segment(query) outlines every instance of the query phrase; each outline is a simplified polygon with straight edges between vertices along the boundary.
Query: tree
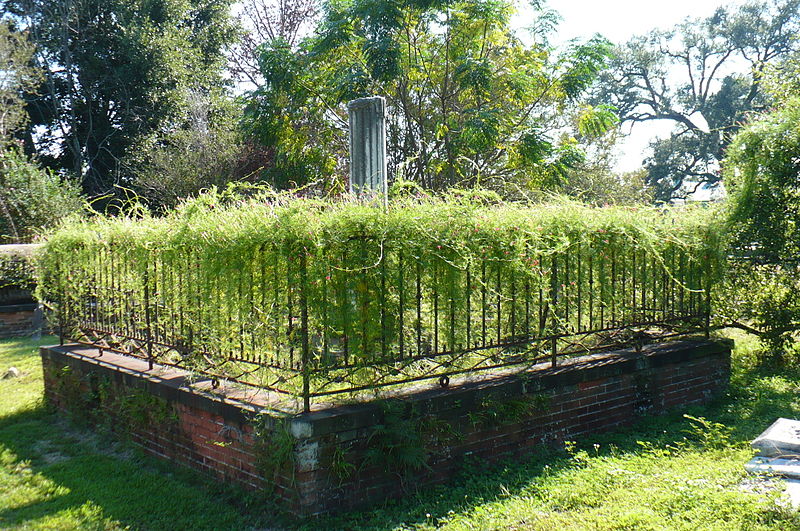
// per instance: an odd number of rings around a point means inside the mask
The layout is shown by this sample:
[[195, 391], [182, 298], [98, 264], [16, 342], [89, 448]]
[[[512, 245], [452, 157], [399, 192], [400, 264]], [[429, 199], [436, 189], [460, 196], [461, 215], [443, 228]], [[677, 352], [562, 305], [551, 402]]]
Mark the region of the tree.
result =
[[248, 82], [255, 86], [259, 86], [263, 84], [259, 63], [259, 48], [268, 43], [281, 41], [292, 49], [296, 48], [303, 33], [311, 29], [317, 20], [319, 12], [317, 0], [245, 0], [241, 5], [241, 10], [238, 16], [240, 25], [244, 30], [238, 42], [231, 49], [231, 72], [239, 81]]
[[[359, 0], [350, 2], [332, 1], [325, 5], [325, 15], [314, 38], [305, 40], [295, 52], [286, 41], [276, 40], [262, 47], [260, 65], [265, 84], [252, 93], [245, 119], [250, 132], [275, 151], [276, 167], [272, 170], [286, 178], [322, 177], [336, 171], [341, 177], [346, 159], [344, 102], [363, 96], [379, 94], [388, 98], [389, 118], [387, 137], [390, 175], [398, 175], [433, 190], [454, 186], [468, 187], [478, 184], [501, 189], [512, 183], [525, 188], [551, 187], [565, 178], [567, 170], [582, 159], [582, 153], [574, 135], [556, 133], [568, 125], [567, 110], [576, 104], [609, 58], [610, 45], [601, 37], [571, 44], [564, 54], [556, 54], [547, 44], [547, 30], [552, 28], [553, 14], [541, 11], [534, 45], [525, 45], [510, 28], [513, 4], [503, 1], [472, 0], [461, 2], [417, 0], [411, 2]], [[598, 106], [587, 111], [584, 121], [601, 131], [616, 124], [608, 107]]]
[[183, 126], [167, 133], [160, 133], [143, 138], [125, 159], [126, 173], [131, 174], [131, 186], [136, 194], [154, 211], [173, 209], [183, 199], [215, 186], [223, 189], [229, 182], [257, 181], [261, 170], [270, 163], [268, 154], [261, 153], [256, 146], [245, 142], [237, 125], [241, 113], [235, 102], [228, 100], [225, 105], [213, 101], [201, 94], [194, 93], [190, 95], [186, 122]]
[[795, 341], [800, 325], [800, 228], [797, 223], [800, 218], [800, 90], [781, 92], [787, 85], [772, 79], [765, 86], [783, 88], [773, 94], [778, 99], [776, 108], [752, 121], [738, 133], [728, 149], [724, 165], [725, 186], [728, 191], [733, 254], [741, 259], [731, 263], [727, 286], [717, 297], [721, 315], [731, 323], [760, 337], [770, 349], [772, 361], [785, 362], [783, 354]]
[[798, 48], [796, 36], [800, 29], [800, 0], [772, 0], [768, 2], [745, 4], [737, 8], [720, 7], [711, 17], [688, 20], [669, 31], [656, 31], [647, 36], [637, 37], [618, 48], [610, 69], [600, 76], [595, 97], [616, 107], [623, 123], [634, 124], [659, 120], [671, 122], [676, 126], [669, 138], [653, 141], [652, 152], [645, 161], [648, 172], [648, 183], [655, 188], [656, 198], [662, 201], [685, 197], [701, 187], [715, 187], [720, 181], [720, 163], [727, 147], [749, 112], [764, 110], [769, 103], [760, 85], [764, 68]]
[[34, 53], [34, 47], [25, 34], [16, 30], [9, 20], [0, 20], [0, 149], [5, 149], [12, 140], [12, 135], [25, 125], [27, 117], [23, 95], [34, 90], [38, 84], [41, 77], [40, 72], [30, 64]]
[[558, 191], [586, 203], [597, 205], [624, 205], [647, 204], [652, 203], [652, 191], [645, 183], [646, 171], [642, 169], [630, 172], [619, 172], [614, 169], [616, 161], [615, 151], [621, 132], [615, 128], [589, 142], [586, 149], [587, 157], [575, 167], [569, 170], [567, 177]]
[[139, 139], [160, 130], [169, 130], [180, 118], [188, 87], [211, 93], [219, 90], [222, 85], [223, 49], [236, 34], [229, 14], [230, 0], [7, 0], [6, 7], [29, 33], [36, 46], [35, 62], [46, 77], [41, 89], [27, 98], [32, 120], [28, 141], [33, 144], [33, 128], [37, 130], [35, 143], [43, 162], [54, 169], [70, 171], [81, 178], [84, 191], [93, 196], [113, 193], [115, 185], [121, 183], [120, 160]]
[[739, 133], [729, 148], [725, 172], [725, 184], [730, 194], [731, 216], [736, 232], [736, 241], [742, 250], [758, 256], [761, 261], [770, 262], [795, 261], [800, 254], [800, 164], [800, 95], [782, 102], [779, 108], [751, 123]]

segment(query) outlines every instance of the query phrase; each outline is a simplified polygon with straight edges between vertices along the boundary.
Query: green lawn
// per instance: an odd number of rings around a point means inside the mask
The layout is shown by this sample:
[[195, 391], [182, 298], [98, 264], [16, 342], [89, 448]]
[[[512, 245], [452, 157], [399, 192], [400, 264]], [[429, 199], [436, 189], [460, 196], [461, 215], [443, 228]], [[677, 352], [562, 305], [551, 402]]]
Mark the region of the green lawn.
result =
[[299, 524], [281, 518], [262, 497], [231, 489], [140, 454], [137, 450], [72, 424], [44, 407], [37, 343], [30, 340], [0, 340], [0, 372], [14, 365], [24, 373], [20, 379], [0, 380], [0, 529], [218, 529], [556, 529], [800, 529], [800, 517], [780, 501], [781, 489], [746, 478], [741, 465], [752, 455], [747, 443], [778, 416], [800, 417], [800, 372], [769, 373], [751, 368], [748, 357], [754, 344], [739, 336], [735, 373], [729, 394], [708, 408], [696, 408], [687, 413], [706, 419], [704, 424], [676, 414], [647, 420], [634, 428], [570, 445], [564, 451], [543, 450], [526, 460], [515, 460], [487, 469], [472, 464], [451, 484], [409, 495], [404, 501], [357, 513]]

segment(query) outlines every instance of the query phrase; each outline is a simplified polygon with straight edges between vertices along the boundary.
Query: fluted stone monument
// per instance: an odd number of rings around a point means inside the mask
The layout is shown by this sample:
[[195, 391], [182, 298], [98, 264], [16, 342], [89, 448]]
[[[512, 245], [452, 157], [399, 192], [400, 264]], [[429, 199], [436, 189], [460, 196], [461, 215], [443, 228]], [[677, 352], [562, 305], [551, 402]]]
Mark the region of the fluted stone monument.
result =
[[385, 204], [387, 195], [386, 162], [386, 106], [384, 97], [369, 97], [354, 100], [348, 103], [350, 134], [350, 192], [363, 197], [380, 197]]

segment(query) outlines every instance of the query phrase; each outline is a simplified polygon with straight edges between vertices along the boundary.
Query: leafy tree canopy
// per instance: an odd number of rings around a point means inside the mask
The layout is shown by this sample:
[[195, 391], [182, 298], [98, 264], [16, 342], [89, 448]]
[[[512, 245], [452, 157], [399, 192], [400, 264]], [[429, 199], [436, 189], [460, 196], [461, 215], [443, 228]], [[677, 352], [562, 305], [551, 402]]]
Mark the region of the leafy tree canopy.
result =
[[664, 201], [684, 197], [702, 186], [716, 186], [721, 178], [719, 166], [727, 147], [748, 112], [765, 109], [769, 102], [760, 84], [765, 68], [798, 49], [797, 35], [800, 30], [800, 0], [771, 0], [764, 2], [750, 2], [738, 7], [720, 7], [711, 17], [687, 20], [670, 31], [656, 31], [646, 36], [637, 37], [619, 47], [611, 68], [601, 75], [596, 94], [599, 101], [609, 102], [617, 108], [623, 123], [633, 124], [658, 120], [672, 122], [675, 127], [670, 137], [652, 142], [652, 151], [645, 161], [648, 172], [647, 182], [655, 188], [657, 199]]
[[759, 336], [766, 346], [767, 361], [785, 364], [800, 331], [800, 228], [797, 223], [800, 218], [800, 89], [795, 78], [783, 77], [788, 72], [797, 69], [796, 54], [767, 69], [763, 84], [777, 103], [773, 110], [755, 118], [740, 131], [729, 146], [723, 166], [724, 184], [729, 193], [729, 218], [734, 254], [745, 260], [732, 260], [726, 285], [717, 296], [718, 313], [729, 322]]
[[[611, 45], [599, 35], [585, 42], [574, 42], [562, 53], [555, 53], [546, 40], [556, 21], [554, 14], [539, 8], [533, 27], [533, 44], [527, 45], [510, 29], [513, 3], [500, 0], [416, 0], [412, 1], [332, 0], [324, 5], [324, 15], [314, 37], [303, 41], [296, 51], [280, 38], [261, 47], [260, 65], [264, 83], [251, 95], [245, 121], [250, 133], [275, 151], [274, 183], [280, 185], [341, 175], [346, 155], [346, 120], [342, 103], [368, 95], [385, 95], [389, 107], [388, 142], [390, 173], [432, 189], [478, 185], [507, 189], [511, 183], [524, 188], [553, 187], [565, 178], [568, 170], [584, 159], [580, 143], [581, 136], [601, 134], [617, 123], [613, 111], [605, 106], [582, 106], [579, 101], [608, 61]], [[578, 114], [580, 130], [569, 127]]]
[[23, 94], [34, 89], [40, 81], [40, 72], [30, 64], [35, 49], [25, 33], [21, 32], [8, 20], [0, 20], [0, 148], [8, 147], [12, 140], [12, 136], [22, 128], [26, 122], [27, 116]]
[[[109, 194], [120, 181], [119, 164], [128, 149], [141, 137], [174, 125], [184, 104], [187, 88], [212, 92], [222, 85], [221, 70], [224, 64], [223, 48], [236, 36], [229, 14], [230, 0], [6, 0], [4, 7], [29, 33], [36, 46], [35, 62], [46, 77], [39, 90], [27, 97], [31, 119], [27, 147], [37, 149], [49, 167], [73, 172], [81, 177], [84, 191], [91, 195]], [[44, 132], [33, 136], [34, 127]]]
[[800, 253], [800, 143], [800, 94], [782, 103], [778, 109], [753, 122], [740, 132], [729, 148], [725, 171], [725, 184], [731, 196], [731, 215], [737, 231], [738, 244], [744, 251], [757, 254], [760, 259], [771, 262], [786, 260], [795, 261]]

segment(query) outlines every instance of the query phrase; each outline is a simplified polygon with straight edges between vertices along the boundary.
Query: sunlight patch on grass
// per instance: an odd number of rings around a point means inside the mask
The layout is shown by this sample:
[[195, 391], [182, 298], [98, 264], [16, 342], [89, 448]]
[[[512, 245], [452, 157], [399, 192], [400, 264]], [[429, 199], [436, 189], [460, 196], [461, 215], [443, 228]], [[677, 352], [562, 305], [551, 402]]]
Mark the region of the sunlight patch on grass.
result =
[[58, 342], [57, 338], [50, 336], [46, 336], [39, 340], [27, 338], [4, 340], [0, 341], [0, 375], [4, 374], [10, 367], [15, 367], [21, 371], [21, 377], [15, 378], [0, 380], [0, 417], [12, 415], [17, 412], [25, 409], [29, 409], [41, 400], [43, 389], [41, 362], [38, 352], [39, 345], [53, 344]]
[[450, 483], [411, 493], [403, 500], [365, 510], [298, 523], [276, 518], [264, 498], [201, 480], [185, 470], [140, 455], [128, 446], [69, 422], [62, 414], [49, 413], [41, 402], [42, 387], [37, 343], [29, 340], [0, 341], [0, 367], [15, 364], [25, 375], [15, 382], [0, 381], [0, 503], [0, 528], [14, 530], [227, 529], [302, 529], [451, 530], [500, 529], [534, 530], [691, 529], [727, 530], [732, 529], [779, 530], [800, 528], [798, 514], [780, 501], [780, 489], [749, 489], [743, 465], [753, 453], [748, 442], [778, 416], [800, 417], [800, 370], [775, 371], [739, 365], [752, 357], [753, 342], [742, 341], [734, 357], [735, 375], [728, 393], [713, 404], [646, 419], [634, 427], [584, 439], [563, 449], [538, 449], [529, 456], [486, 467], [481, 461], [466, 465], [460, 476]]

